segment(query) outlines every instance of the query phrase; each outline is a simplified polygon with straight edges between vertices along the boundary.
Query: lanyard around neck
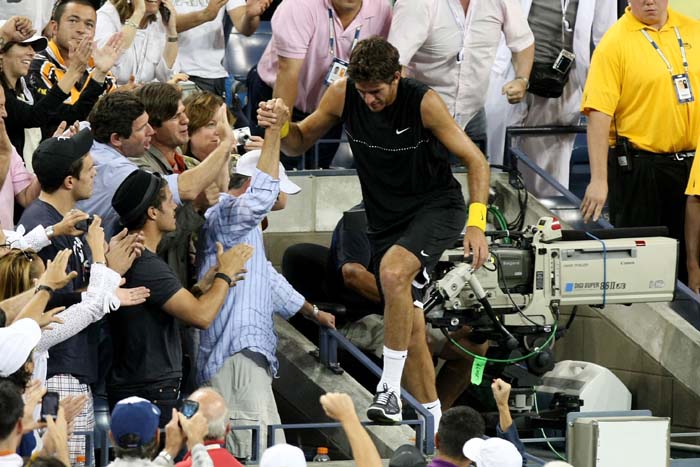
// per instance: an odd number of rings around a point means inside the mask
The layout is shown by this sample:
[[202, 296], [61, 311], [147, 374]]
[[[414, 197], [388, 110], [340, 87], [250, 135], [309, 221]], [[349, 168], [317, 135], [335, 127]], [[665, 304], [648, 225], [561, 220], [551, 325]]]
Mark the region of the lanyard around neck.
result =
[[[334, 57], [336, 57], [335, 52], [335, 32], [333, 16], [333, 12], [332, 8], [328, 8], [329, 26], [329, 54]], [[351, 53], [359, 40], [359, 37], [362, 25], [361, 24], [356, 28], [353, 41], [351, 45], [350, 51]]]
[[565, 48], [565, 38], [566, 32], [572, 32], [573, 30], [569, 22], [566, 17], [566, 14], [571, 0], [560, 0], [562, 16], [562, 48]]
[[[651, 37], [645, 29], [642, 29], [642, 33], [648, 41], [654, 48], [663, 61], [667, 68], [670, 74], [673, 75], [673, 69], [671, 64], [662, 51], [659, 46]], [[688, 73], [688, 67], [687, 56], [686, 52], [678, 27], [674, 26], [674, 30], [678, 43], [682, 57], [684, 70], [687, 75]]]

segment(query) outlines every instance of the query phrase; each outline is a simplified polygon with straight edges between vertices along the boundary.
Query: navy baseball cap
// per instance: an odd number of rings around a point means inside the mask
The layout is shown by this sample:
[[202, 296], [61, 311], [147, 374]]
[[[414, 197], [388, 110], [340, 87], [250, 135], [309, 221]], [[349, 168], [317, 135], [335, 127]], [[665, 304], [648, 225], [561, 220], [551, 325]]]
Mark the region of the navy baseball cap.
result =
[[115, 442], [119, 447], [128, 449], [135, 448], [148, 444], [153, 440], [158, 430], [159, 425], [160, 411], [158, 407], [149, 401], [139, 397], [129, 397], [118, 402], [112, 412], [110, 426], [111, 432]]

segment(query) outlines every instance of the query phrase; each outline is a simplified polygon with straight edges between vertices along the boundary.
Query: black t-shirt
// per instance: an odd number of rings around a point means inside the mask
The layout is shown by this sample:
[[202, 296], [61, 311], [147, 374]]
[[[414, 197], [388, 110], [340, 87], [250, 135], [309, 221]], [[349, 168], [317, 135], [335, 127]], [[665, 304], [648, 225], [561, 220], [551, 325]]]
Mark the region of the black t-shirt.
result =
[[123, 307], [109, 314], [108, 319], [112, 338], [113, 356], [112, 368], [107, 383], [108, 389], [113, 388], [123, 389], [182, 377], [182, 347], [179, 321], [173, 316], [164, 311], [161, 307], [183, 287], [176, 275], [164, 260], [149, 250], [144, 250], [142, 256], [135, 261], [130, 269], [125, 275], [126, 282], [124, 287], [129, 288], [144, 286], [150, 289], [150, 297], [143, 304], [130, 307]]
[[352, 151], [360, 182], [368, 220], [369, 233], [380, 235], [393, 227], [407, 224], [427, 201], [443, 197], [450, 191], [459, 192], [459, 198], [463, 199], [459, 183], [453, 176], [447, 159], [449, 152], [431, 132], [423, 126], [420, 109], [423, 98], [429, 87], [413, 79], [400, 78], [395, 101], [380, 112], [372, 112], [359, 95], [352, 80], [348, 79], [342, 118]]
[[[97, 324], [92, 324], [78, 334], [63, 342], [51, 347], [48, 363], [47, 378], [60, 374], [71, 374], [84, 384], [91, 384], [97, 382], [98, 372], [97, 350], [99, 339], [99, 329]], [[87, 287], [89, 280], [89, 273], [92, 260], [92, 255], [84, 235], [76, 237], [68, 236], [55, 236], [50, 244], [37, 253], [45, 263], [49, 260], [53, 260], [59, 251], [67, 248], [73, 251], [66, 270], [79, 272], [77, 277], [66, 286], [55, 294], [49, 306], [70, 306], [80, 297], [76, 292]], [[39, 225], [46, 227], [54, 225], [62, 220], [63, 216], [51, 205], [41, 200], [37, 199], [24, 210], [19, 222], [28, 232]]]

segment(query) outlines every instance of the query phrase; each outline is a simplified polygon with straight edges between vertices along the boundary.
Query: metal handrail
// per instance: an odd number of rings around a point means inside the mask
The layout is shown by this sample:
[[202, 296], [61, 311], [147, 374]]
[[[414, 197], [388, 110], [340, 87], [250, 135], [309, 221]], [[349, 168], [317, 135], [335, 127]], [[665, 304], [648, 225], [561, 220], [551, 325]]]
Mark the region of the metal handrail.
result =
[[[344, 349], [353, 356], [356, 360], [377, 377], [381, 377], [382, 370], [359, 349], [337, 330], [320, 327], [319, 342], [319, 358], [322, 364], [333, 370], [339, 368], [337, 357], [337, 350], [338, 346]], [[425, 430], [416, 430], [416, 446], [428, 455], [432, 455], [435, 450], [434, 439], [434, 434], [436, 430], [434, 418], [430, 412], [402, 387], [401, 393], [402, 397], [417, 413], [424, 420], [418, 420], [425, 423]], [[401, 423], [411, 425], [415, 424], [406, 421]]]

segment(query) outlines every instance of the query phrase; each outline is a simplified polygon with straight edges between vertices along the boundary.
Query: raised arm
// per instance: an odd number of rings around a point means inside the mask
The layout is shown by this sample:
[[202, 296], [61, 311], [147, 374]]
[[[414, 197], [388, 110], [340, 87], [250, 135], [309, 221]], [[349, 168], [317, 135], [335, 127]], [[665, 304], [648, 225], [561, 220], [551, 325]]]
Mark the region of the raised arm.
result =
[[349, 395], [342, 393], [328, 393], [320, 397], [320, 402], [326, 414], [331, 418], [340, 422], [350, 444], [354, 460], [357, 467], [378, 467], [382, 466], [382, 462], [378, 452], [369, 435], [362, 426], [357, 415], [353, 402]]
[[178, 178], [179, 192], [180, 198], [184, 201], [190, 201], [195, 199], [208, 186], [216, 181], [221, 171], [228, 170], [228, 163], [230, 159], [231, 149], [234, 143], [234, 139], [232, 131], [227, 119], [226, 108], [223, 103], [217, 114], [217, 133], [221, 136], [221, 141], [218, 147], [205, 159], [197, 166], [182, 173]]
[[247, 36], [252, 35], [257, 29], [260, 23], [260, 17], [271, 4], [271, 0], [248, 0], [245, 5], [240, 6], [228, 11], [228, 13], [234, 26], [238, 32]]
[[210, 0], [204, 9], [189, 13], [179, 14], [178, 13], [176, 21], [177, 27], [177, 32], [180, 33], [196, 27], [204, 23], [211, 21], [215, 19], [219, 11], [229, 0]]
[[[283, 137], [281, 147], [285, 154], [291, 156], [297, 156], [303, 153], [331, 128], [340, 122], [344, 106], [346, 85], [346, 79], [339, 79], [330, 86], [323, 96], [318, 108], [310, 115], [302, 121], [297, 123], [290, 122], [287, 135]], [[266, 108], [265, 103], [263, 102], [257, 111], [259, 125], [266, 128], [277, 123], [277, 118], [273, 112]]]

